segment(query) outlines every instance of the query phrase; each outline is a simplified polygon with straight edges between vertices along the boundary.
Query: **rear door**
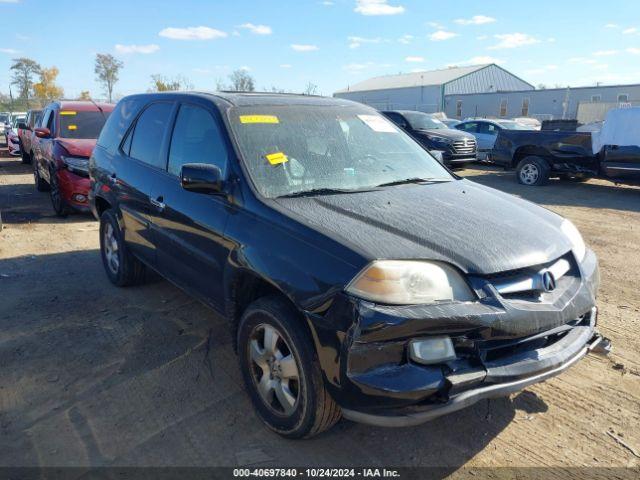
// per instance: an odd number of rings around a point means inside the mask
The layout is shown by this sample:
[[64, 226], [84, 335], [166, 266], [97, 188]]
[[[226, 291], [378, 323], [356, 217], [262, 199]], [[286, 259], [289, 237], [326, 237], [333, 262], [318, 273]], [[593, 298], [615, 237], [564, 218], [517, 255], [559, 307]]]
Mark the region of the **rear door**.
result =
[[180, 177], [181, 167], [186, 163], [202, 163], [218, 166], [226, 178], [228, 158], [228, 146], [219, 113], [206, 102], [199, 103], [196, 98], [193, 103], [182, 103], [177, 113], [170, 144], [166, 172], [159, 176], [152, 189], [152, 220], [158, 251], [158, 268], [160, 272], [207, 303], [221, 311], [223, 307], [223, 271], [230, 247], [223, 236], [230, 209], [229, 203], [226, 196], [188, 192], [181, 187]]
[[484, 151], [491, 150], [495, 143], [498, 134], [499, 128], [495, 124], [488, 122], [478, 122], [478, 131], [476, 136], [478, 143], [478, 149]]
[[144, 108], [122, 141], [119, 153], [113, 160], [113, 173], [109, 181], [114, 187], [124, 226], [125, 241], [136, 256], [151, 266], [156, 265], [156, 247], [150, 223], [151, 211], [150, 196], [154, 182], [163, 175], [169, 135], [169, 128], [175, 107], [175, 102], [152, 102]]

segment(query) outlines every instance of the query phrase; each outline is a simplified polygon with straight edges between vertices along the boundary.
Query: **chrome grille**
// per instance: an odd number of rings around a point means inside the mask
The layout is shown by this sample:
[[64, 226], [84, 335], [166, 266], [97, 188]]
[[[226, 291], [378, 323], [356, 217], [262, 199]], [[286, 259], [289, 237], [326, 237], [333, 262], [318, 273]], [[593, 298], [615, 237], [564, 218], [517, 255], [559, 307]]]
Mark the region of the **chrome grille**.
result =
[[453, 149], [456, 154], [472, 154], [476, 152], [476, 143], [475, 139], [465, 139], [454, 141], [452, 145]]

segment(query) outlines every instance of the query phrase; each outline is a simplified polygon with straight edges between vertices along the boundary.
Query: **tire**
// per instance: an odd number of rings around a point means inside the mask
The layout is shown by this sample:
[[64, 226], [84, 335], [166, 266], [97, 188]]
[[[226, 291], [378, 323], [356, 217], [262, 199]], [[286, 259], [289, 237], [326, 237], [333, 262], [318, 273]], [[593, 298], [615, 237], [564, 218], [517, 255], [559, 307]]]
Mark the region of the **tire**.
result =
[[50, 196], [53, 208], [57, 216], [63, 218], [67, 217], [70, 212], [70, 208], [67, 204], [61, 193], [58, 179], [56, 170], [50, 167], [49, 174], [50, 181], [49, 184], [49, 188]]
[[21, 147], [21, 162], [24, 164], [31, 164], [31, 156], [24, 151], [23, 152]]
[[[283, 437], [292, 438], [310, 438], [332, 427], [341, 417], [341, 410], [326, 390], [318, 359], [312, 341], [303, 321], [293, 307], [277, 296], [269, 296], [258, 299], [249, 306], [241, 318], [238, 333], [238, 353], [240, 366], [248, 393], [258, 414], [266, 426]], [[259, 385], [264, 383], [265, 387], [261, 389]], [[276, 339], [268, 343], [269, 338]]]
[[34, 182], [37, 191], [42, 192], [48, 191], [49, 187], [49, 184], [43, 179], [41, 177], [36, 163], [32, 161], [33, 167]]
[[142, 283], [145, 277], [145, 272], [146, 268], [143, 263], [134, 256], [128, 249], [118, 222], [113, 210], [109, 209], [102, 213], [100, 220], [100, 244], [101, 256], [106, 273], [110, 281], [116, 286], [123, 287]]
[[547, 162], [541, 157], [532, 155], [526, 157], [519, 162], [516, 168], [516, 174], [519, 183], [529, 186], [540, 186], [545, 184], [549, 181], [550, 168]]

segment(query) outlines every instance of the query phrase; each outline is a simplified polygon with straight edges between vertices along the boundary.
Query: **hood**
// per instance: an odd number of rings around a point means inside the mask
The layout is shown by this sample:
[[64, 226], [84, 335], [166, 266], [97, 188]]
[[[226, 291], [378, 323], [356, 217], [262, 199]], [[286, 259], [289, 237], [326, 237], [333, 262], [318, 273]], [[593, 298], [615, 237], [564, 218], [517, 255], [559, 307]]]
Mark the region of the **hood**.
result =
[[285, 212], [319, 232], [336, 240], [370, 260], [379, 259], [404, 259], [439, 260], [453, 264], [465, 272], [475, 274], [490, 274], [545, 263], [561, 256], [571, 249], [571, 244], [559, 228], [563, 219], [550, 211], [524, 200], [466, 180], [455, 180], [450, 182], [420, 185], [414, 184], [395, 186], [369, 192], [308, 197], [282, 198], [274, 200]]
[[90, 157], [93, 150], [96, 144], [97, 139], [70, 139], [58, 138], [57, 140], [58, 144], [68, 151], [69, 154], [73, 156], [84, 157]]
[[443, 137], [451, 141], [467, 139], [475, 139], [475, 137], [469, 133], [454, 129], [421, 129], [417, 130], [414, 130], [414, 132], [418, 137], [423, 135], [427, 137], [436, 136]]

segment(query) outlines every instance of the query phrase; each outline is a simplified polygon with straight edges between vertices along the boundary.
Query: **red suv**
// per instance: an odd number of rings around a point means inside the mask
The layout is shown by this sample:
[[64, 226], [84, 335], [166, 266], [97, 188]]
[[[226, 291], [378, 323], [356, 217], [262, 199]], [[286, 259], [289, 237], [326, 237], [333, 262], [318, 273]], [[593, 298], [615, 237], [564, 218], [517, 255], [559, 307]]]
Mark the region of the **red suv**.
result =
[[33, 154], [33, 167], [35, 184], [38, 191], [49, 190], [54, 210], [58, 216], [65, 216], [72, 211], [89, 211], [87, 196], [89, 188], [88, 161], [103, 126], [114, 106], [110, 104], [101, 104], [88, 101], [59, 101], [50, 104], [44, 109], [39, 123], [35, 129], [32, 146]]

